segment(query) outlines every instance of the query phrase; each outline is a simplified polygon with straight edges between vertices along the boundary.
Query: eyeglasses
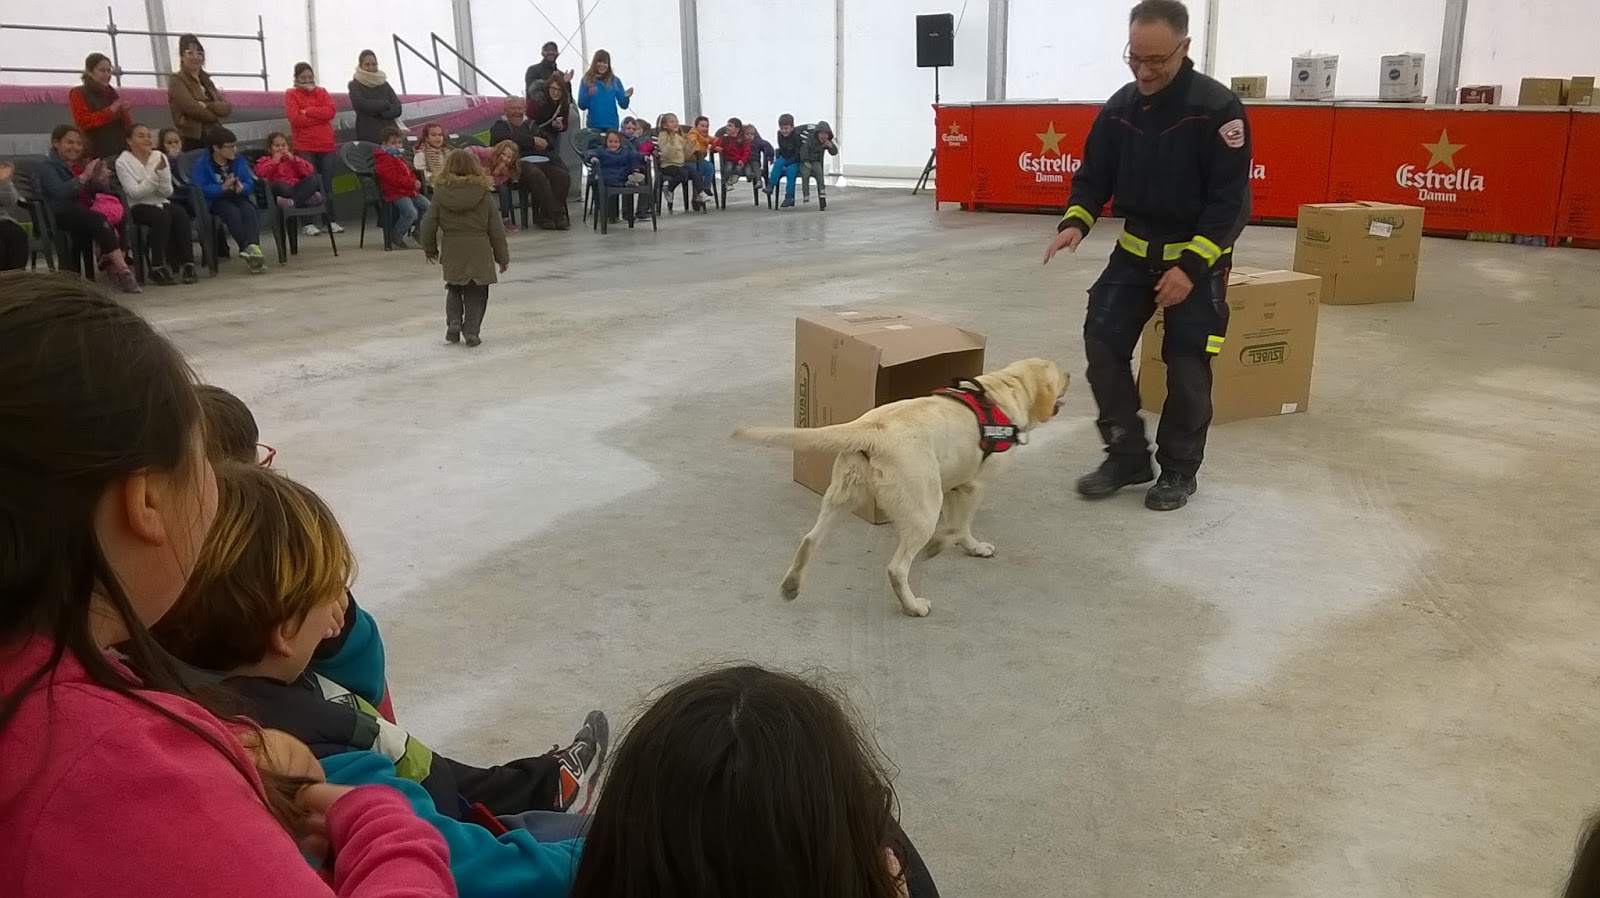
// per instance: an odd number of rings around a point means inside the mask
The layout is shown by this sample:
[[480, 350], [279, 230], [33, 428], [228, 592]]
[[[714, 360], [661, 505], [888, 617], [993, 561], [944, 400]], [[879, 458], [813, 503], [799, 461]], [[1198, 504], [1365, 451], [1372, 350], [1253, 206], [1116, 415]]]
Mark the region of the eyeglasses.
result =
[[[269, 445], [257, 443], [257, 447], [259, 460], [257, 463], [259, 467], [267, 468], [271, 467], [276, 454], [276, 449]], [[264, 457], [260, 457], [264, 453]]]
[[1142, 66], [1154, 69], [1162, 68], [1187, 47], [1187, 37], [1171, 52], [1163, 56], [1136, 56], [1132, 54], [1131, 43], [1124, 48], [1123, 59], [1131, 68], [1137, 69]]

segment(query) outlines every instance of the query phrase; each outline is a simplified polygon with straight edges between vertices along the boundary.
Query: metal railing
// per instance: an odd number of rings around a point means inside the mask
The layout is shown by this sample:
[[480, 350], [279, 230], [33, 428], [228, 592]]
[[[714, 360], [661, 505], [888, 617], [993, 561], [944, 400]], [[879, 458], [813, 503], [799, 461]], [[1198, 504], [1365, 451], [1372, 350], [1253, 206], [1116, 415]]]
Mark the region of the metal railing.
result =
[[[165, 78], [171, 75], [172, 71], [160, 71], [125, 69], [120, 64], [119, 36], [138, 36], [152, 38], [176, 38], [188, 33], [205, 40], [232, 40], [257, 42], [261, 64], [259, 72], [229, 72], [207, 71], [213, 78], [260, 78], [264, 90], [269, 87], [263, 20], [258, 14], [258, 29], [255, 35], [158, 31], [121, 28], [116, 24], [112, 8], [107, 6], [107, 23], [106, 27], [60, 26], [6, 23], [0, 22], [0, 32], [5, 30], [106, 35], [109, 40], [113, 74], [117, 86], [122, 86], [123, 75], [146, 76]], [[24, 67], [0, 65], [0, 73], [83, 75], [81, 68]]]
[[432, 48], [432, 59], [396, 34], [392, 35], [395, 51], [397, 71], [402, 93], [409, 93], [406, 84], [402, 48], [409, 51], [427, 67], [435, 71], [438, 79], [438, 88], [441, 95], [445, 93], [446, 80], [464, 95], [476, 94], [443, 69], [439, 53], [441, 47], [448, 51], [462, 64], [509, 97], [516, 95], [506, 89], [436, 33], [430, 32]]

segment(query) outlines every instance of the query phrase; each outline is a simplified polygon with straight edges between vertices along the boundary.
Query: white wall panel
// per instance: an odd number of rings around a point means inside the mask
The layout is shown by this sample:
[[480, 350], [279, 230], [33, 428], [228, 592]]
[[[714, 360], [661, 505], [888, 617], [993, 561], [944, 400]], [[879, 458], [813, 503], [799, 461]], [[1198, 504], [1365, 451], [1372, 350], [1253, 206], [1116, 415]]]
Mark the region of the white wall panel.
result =
[[[796, 4], [782, 0], [698, 0], [701, 78], [703, 110], [717, 129], [732, 116], [755, 125], [765, 139], [775, 142], [779, 114], [793, 114], [799, 123], [836, 119], [835, 98], [836, 55], [834, 6], [831, 0], [815, 0], [805, 5], [805, 14], [796, 16]], [[839, 134], [846, 147], [851, 147], [849, 136]], [[773, 39], [760, 39], [756, 35], [775, 35]]]
[[[455, 44], [454, 19], [450, 0], [384, 0], [381, 15], [372, 14], [374, 9], [342, 0], [313, 0], [316, 4], [316, 36], [320, 83], [332, 92], [344, 92], [357, 66], [360, 50], [374, 50], [395, 91], [400, 92], [401, 86], [392, 36], [397, 34], [431, 60], [430, 32], [436, 32], [448, 42]], [[432, 68], [403, 49], [407, 88], [412, 93], [433, 94], [438, 92], [438, 80]], [[282, 73], [286, 86], [292, 83], [292, 60], [290, 68]], [[455, 67], [446, 59], [444, 66], [447, 73], [455, 74]], [[446, 90], [453, 93], [455, 89], [446, 82]]]
[[[1132, 79], [1122, 57], [1128, 37], [1128, 13], [1132, 4], [1086, 0], [1011, 0], [1007, 78], [1008, 99], [1102, 100]], [[1201, 65], [1205, 40], [1205, 2], [1190, 2], [1191, 56]]]
[[[217, 3], [212, 0], [165, 0], [168, 29], [172, 31], [223, 34], [254, 34], [258, 28], [257, 15], [261, 16], [267, 56], [267, 69], [270, 89], [286, 89], [293, 85], [293, 66], [310, 55], [304, 3], [284, 2], [265, 5]], [[260, 47], [254, 41], [203, 39], [207, 55], [206, 68], [213, 72], [256, 72], [261, 68]], [[220, 89], [264, 89], [259, 79], [217, 77]], [[174, 65], [178, 64], [177, 38], [169, 40], [169, 52]]]
[[[512, 93], [525, 89], [524, 74], [528, 67], [540, 61], [540, 47], [547, 41], [553, 40], [562, 47], [559, 63], [563, 71], [573, 69], [581, 72], [585, 65], [579, 45], [578, 6], [575, 0], [472, 0], [472, 23], [477, 65]], [[479, 88], [488, 94], [494, 88], [483, 83]], [[619, 0], [602, 0], [608, 3]], [[638, 0], [621, 0], [625, 3]]]
[[1468, 3], [1460, 84], [1502, 84], [1505, 89], [1503, 102], [1514, 105], [1522, 77], [1569, 77], [1575, 75], [1600, 76], [1600, 36], [1595, 27], [1600, 21], [1600, 4], [1592, 0], [1545, 0], [1535, 3], [1506, 0], [1472, 0]]
[[940, 71], [941, 96], [945, 102], [982, 101], [986, 96], [987, 1], [967, 0], [964, 14], [960, 4], [930, 0], [847, 0], [845, 7], [844, 109], [841, 130], [841, 157], [848, 174], [915, 177], [925, 163], [934, 141], [932, 104], [934, 96], [933, 70], [916, 68], [916, 14], [956, 13], [955, 67]]
[[[120, 28], [149, 30], [143, 0], [53, 0], [47, 3], [0, 2], [0, 23], [104, 28], [107, 23], [107, 11], [110, 7]], [[113, 55], [108, 35], [57, 33], [0, 29], [0, 64], [17, 67], [79, 68], [88, 54], [98, 52]], [[150, 39], [142, 36], [119, 36], [117, 44], [119, 62], [124, 69], [153, 70]], [[23, 84], [76, 84], [78, 79], [71, 75], [0, 73], [0, 83]], [[154, 76], [126, 76], [123, 81], [124, 86], [152, 87], [156, 84]]]
[[1291, 57], [1307, 50], [1340, 55], [1337, 95], [1350, 98], [1377, 97], [1380, 63], [1382, 55], [1414, 50], [1428, 54], [1424, 83], [1430, 96], [1436, 82], [1445, 0], [1222, 0], [1218, 17], [1218, 49], [1214, 75], [1224, 81], [1235, 75], [1267, 75], [1269, 97], [1287, 97]]
[[[584, 0], [588, 11], [586, 28], [590, 53], [605, 48], [611, 55], [616, 72], [625, 85], [635, 90], [630, 109], [622, 114], [644, 115], [654, 120], [660, 113], [672, 111], [682, 114], [684, 92], [679, 13], [679, 4], [674, 0]], [[573, 51], [571, 67], [579, 70], [576, 82], [588, 64]]]

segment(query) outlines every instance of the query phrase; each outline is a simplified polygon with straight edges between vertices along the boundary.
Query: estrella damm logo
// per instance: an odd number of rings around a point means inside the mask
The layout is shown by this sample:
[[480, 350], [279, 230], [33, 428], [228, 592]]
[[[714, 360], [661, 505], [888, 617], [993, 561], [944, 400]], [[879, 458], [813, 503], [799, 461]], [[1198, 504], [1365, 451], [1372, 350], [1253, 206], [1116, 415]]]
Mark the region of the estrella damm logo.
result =
[[1272, 343], [1249, 345], [1242, 348], [1240, 354], [1241, 364], [1245, 367], [1256, 367], [1266, 365], [1285, 364], [1289, 354], [1289, 344], [1285, 340]]

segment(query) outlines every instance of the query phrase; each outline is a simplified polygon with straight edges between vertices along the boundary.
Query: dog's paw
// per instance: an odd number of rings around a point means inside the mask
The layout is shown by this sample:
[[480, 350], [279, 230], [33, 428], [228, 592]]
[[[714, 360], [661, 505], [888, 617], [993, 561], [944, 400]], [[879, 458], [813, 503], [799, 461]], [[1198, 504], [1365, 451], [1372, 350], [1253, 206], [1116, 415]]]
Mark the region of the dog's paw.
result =
[[788, 578], [780, 585], [780, 593], [783, 599], [790, 601], [796, 600], [799, 594], [800, 586], [798, 578]]
[[931, 612], [932, 605], [928, 599], [918, 597], [914, 597], [907, 603], [903, 604], [903, 610], [908, 616], [917, 617], [927, 617]]
[[984, 558], [990, 558], [994, 557], [996, 550], [993, 544], [972, 540], [963, 545], [964, 552], [973, 557]]

